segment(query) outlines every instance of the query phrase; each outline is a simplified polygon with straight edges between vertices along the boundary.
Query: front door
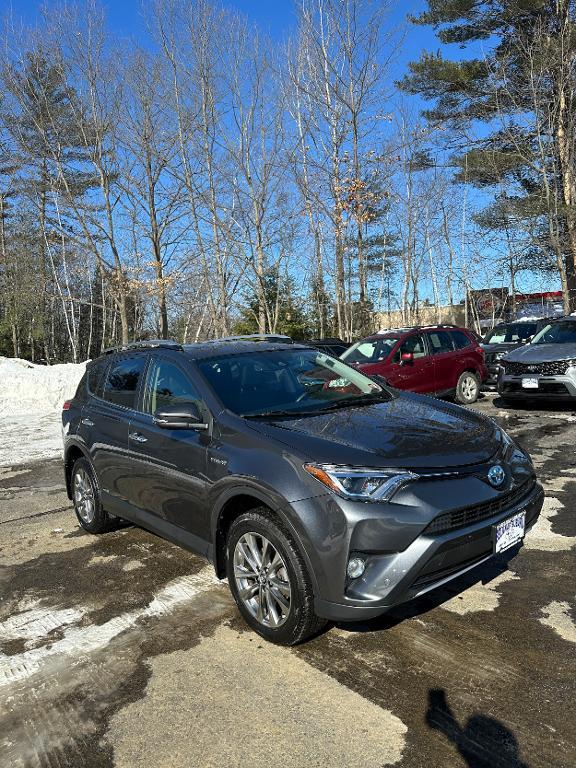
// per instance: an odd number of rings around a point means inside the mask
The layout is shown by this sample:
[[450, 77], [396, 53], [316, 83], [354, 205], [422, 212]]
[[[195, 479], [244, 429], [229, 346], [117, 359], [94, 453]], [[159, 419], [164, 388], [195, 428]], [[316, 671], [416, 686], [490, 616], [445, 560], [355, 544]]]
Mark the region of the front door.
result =
[[[426, 347], [423, 334], [412, 334], [403, 341], [395, 351], [392, 364], [386, 374], [390, 384], [400, 389], [423, 393], [434, 392], [434, 365], [433, 360]], [[402, 354], [411, 354], [413, 358], [409, 361], [402, 361]]]
[[[140, 412], [133, 415], [129, 428], [129, 453], [132, 465], [131, 504], [143, 512], [168, 524], [167, 533], [173, 525], [203, 542], [208, 541], [210, 527], [207, 500], [208, 481], [206, 474], [207, 450], [210, 440], [208, 434], [190, 429], [165, 429], [154, 424], [153, 414], [164, 406], [194, 402], [206, 416], [207, 411], [189, 374], [175, 362], [159, 355], [153, 358], [148, 373]], [[194, 549], [203, 549], [195, 541]]]

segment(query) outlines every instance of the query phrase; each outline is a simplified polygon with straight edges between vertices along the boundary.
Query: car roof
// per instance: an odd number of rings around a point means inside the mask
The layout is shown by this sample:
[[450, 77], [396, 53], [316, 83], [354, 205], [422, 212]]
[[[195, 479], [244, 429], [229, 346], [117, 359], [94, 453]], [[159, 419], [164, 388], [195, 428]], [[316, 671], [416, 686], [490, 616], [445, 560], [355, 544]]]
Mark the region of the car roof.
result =
[[182, 354], [191, 359], [206, 359], [214, 357], [229, 356], [245, 353], [276, 351], [283, 351], [295, 349], [312, 349], [304, 343], [293, 343], [261, 341], [256, 342], [247, 340], [223, 339], [209, 341], [186, 344], [181, 344], [172, 341], [154, 340], [147, 342], [137, 342], [120, 347], [107, 350], [100, 356], [89, 362], [91, 362], [115, 355], [123, 355], [136, 352], [141, 353], [159, 351]]
[[257, 344], [251, 341], [235, 340], [231, 341], [223, 340], [216, 340], [212, 341], [183, 345], [182, 348], [185, 354], [194, 359], [204, 359], [219, 356], [228, 356], [245, 353], [254, 353], [272, 351], [285, 351], [289, 350], [311, 348], [305, 344], [293, 343], [289, 345], [284, 342], [277, 342], [259, 341]]
[[404, 335], [426, 331], [442, 330], [449, 331], [459, 331], [470, 332], [470, 330], [464, 327], [450, 324], [435, 324], [431, 325], [426, 325], [396, 328], [382, 330], [376, 333], [362, 339], [359, 341], [377, 340], [392, 335]]

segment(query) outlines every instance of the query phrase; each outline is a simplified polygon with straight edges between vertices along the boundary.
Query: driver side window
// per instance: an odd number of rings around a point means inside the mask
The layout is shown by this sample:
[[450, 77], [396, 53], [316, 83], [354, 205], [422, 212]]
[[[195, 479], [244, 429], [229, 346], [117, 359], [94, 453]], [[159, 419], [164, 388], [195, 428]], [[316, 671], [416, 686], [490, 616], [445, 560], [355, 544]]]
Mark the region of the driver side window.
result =
[[404, 340], [395, 354], [394, 359], [396, 363], [400, 362], [402, 354], [411, 353], [415, 359], [419, 359], [425, 357], [427, 353], [423, 336], [418, 334], [417, 335], [413, 335]]
[[188, 378], [180, 368], [167, 360], [157, 360], [152, 367], [148, 383], [146, 396], [145, 411], [152, 414], [163, 407], [187, 403], [195, 403], [201, 412], [203, 411], [202, 403], [197, 391]]

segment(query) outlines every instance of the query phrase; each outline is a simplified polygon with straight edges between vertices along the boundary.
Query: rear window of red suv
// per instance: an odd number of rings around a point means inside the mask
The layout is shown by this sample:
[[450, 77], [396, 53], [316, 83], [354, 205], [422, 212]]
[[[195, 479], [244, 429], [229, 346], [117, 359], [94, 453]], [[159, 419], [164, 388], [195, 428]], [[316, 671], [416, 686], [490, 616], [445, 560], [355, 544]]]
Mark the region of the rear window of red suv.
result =
[[453, 351], [454, 347], [449, 333], [445, 331], [430, 331], [428, 336], [432, 350], [432, 354], [439, 354]]
[[399, 336], [385, 336], [381, 338], [365, 339], [358, 342], [341, 355], [341, 359], [349, 364], [353, 363], [362, 364], [371, 364], [379, 362], [387, 358], [399, 339]]
[[468, 335], [462, 331], [458, 330], [454, 330], [450, 332], [454, 342], [456, 349], [463, 349], [467, 347], [472, 346], [472, 341]]

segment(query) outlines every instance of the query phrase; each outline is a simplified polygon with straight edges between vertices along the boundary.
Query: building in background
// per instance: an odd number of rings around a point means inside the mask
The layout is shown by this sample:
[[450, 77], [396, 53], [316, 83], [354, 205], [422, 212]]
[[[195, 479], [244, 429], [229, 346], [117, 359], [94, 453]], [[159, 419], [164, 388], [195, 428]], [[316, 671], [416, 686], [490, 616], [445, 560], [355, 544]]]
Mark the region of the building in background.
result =
[[411, 325], [451, 324], [468, 327], [482, 334], [489, 330], [499, 323], [520, 319], [534, 319], [564, 315], [562, 291], [520, 294], [511, 295], [508, 288], [497, 287], [469, 291], [466, 297], [459, 304], [435, 306], [425, 303], [412, 312], [411, 319], [407, 322], [404, 314], [399, 310], [375, 313], [375, 325], [377, 330], [383, 330]]

